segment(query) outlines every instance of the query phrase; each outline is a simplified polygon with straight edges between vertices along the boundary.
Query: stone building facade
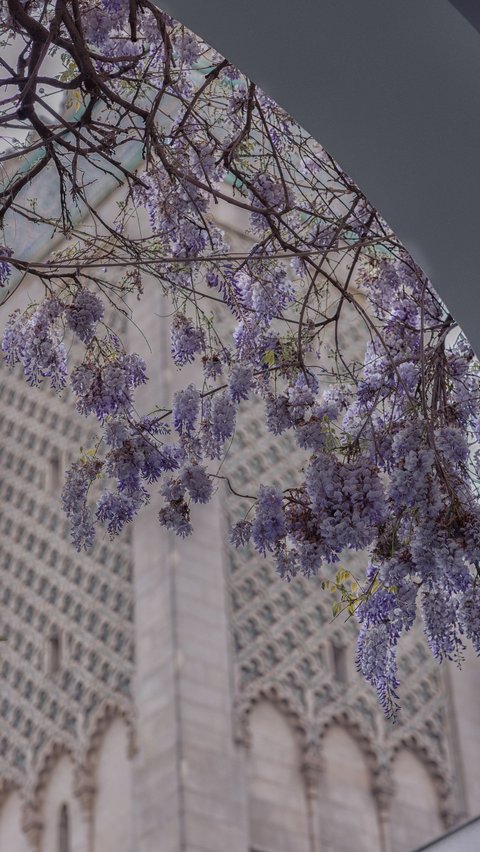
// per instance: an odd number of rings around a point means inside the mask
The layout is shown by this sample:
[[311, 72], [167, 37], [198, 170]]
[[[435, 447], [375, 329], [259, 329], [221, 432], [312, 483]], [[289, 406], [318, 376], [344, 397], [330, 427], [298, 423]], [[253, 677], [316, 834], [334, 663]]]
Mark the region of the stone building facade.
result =
[[[315, 578], [280, 581], [266, 560], [227, 547], [226, 528], [239, 510], [239, 500], [221, 487], [211, 505], [195, 508], [195, 534], [184, 542], [158, 526], [155, 498], [127, 533], [113, 543], [101, 537], [90, 554], [79, 555], [72, 549], [58, 499], [63, 472], [77, 446], [91, 446], [95, 425], [77, 415], [72, 398], [26, 387], [22, 376], [0, 365], [0, 616], [3, 641], [0, 645], [0, 852], [353, 852], [408, 852], [480, 810], [480, 670], [475, 659], [468, 658], [462, 672], [435, 664], [417, 627], [403, 644], [400, 662], [403, 715], [396, 725], [385, 722], [374, 695], [354, 671], [355, 622], [331, 618], [331, 602]], [[274, 440], [263, 431], [258, 409], [250, 406], [243, 410], [225, 469], [241, 491], [250, 482], [286, 482], [296, 475], [295, 452], [286, 440]], [[148, 281], [134, 318], [145, 339], [127, 324], [118, 330], [149, 360], [151, 380], [138, 396], [139, 405], [167, 401], [181, 378], [172, 367], [160, 319], [165, 307], [157, 286]], [[244, 246], [244, 222], [225, 207], [217, 213], [236, 247]], [[26, 282], [2, 309], [3, 317], [33, 293]]]

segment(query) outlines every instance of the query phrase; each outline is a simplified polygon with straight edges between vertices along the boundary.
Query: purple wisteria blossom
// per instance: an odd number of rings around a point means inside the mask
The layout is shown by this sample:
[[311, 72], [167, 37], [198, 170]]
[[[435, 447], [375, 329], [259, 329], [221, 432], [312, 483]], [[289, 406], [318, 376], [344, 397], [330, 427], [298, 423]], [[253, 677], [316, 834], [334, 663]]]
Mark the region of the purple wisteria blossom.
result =
[[276, 396], [269, 394], [265, 402], [266, 408], [266, 423], [268, 428], [274, 435], [278, 435], [292, 427], [294, 423], [293, 417], [290, 411], [290, 406], [288, 397], [282, 394]]
[[134, 388], [147, 381], [145, 361], [136, 354], [129, 355], [116, 355], [113, 359], [100, 366], [90, 363], [85, 363], [76, 367], [72, 373], [71, 380], [72, 389], [77, 397], [77, 407], [80, 412], [85, 415], [92, 413], [102, 422], [108, 416], [128, 411], [132, 404]]
[[230, 542], [236, 547], [246, 546], [250, 540], [252, 532], [252, 523], [247, 520], [241, 520], [233, 525], [230, 532]]
[[87, 497], [91, 485], [102, 469], [102, 461], [93, 458], [74, 463], [66, 475], [65, 483], [62, 493], [62, 503], [65, 514], [70, 519], [73, 543], [77, 550], [91, 548], [95, 538], [95, 530], [94, 515], [91, 509], [87, 505]]
[[213, 490], [213, 486], [210, 478], [205, 468], [197, 464], [187, 464], [180, 472], [180, 479], [183, 486], [186, 490], [194, 503], [208, 503], [211, 497]]
[[95, 333], [96, 325], [102, 318], [104, 314], [104, 305], [98, 297], [91, 293], [81, 289], [76, 295], [72, 303], [66, 310], [66, 317], [68, 326], [72, 329], [82, 342], [86, 344], [90, 343]]
[[141, 506], [148, 502], [148, 496], [144, 489], [140, 489], [129, 494], [120, 492], [105, 492], [100, 498], [97, 505], [96, 516], [97, 520], [106, 525], [107, 530], [112, 537], [118, 534], [126, 524], [132, 521]]
[[8, 282], [11, 272], [11, 266], [5, 258], [10, 257], [13, 253], [13, 251], [4, 245], [0, 245], [0, 257], [3, 259], [0, 259], [0, 288], [5, 287]]
[[205, 342], [202, 328], [195, 327], [191, 319], [179, 314], [174, 318], [171, 328], [171, 350], [173, 359], [178, 366], [182, 366], [195, 360], [195, 356], [202, 351]]
[[267, 550], [272, 552], [285, 535], [286, 528], [281, 494], [273, 487], [261, 486], [258, 493], [257, 503], [254, 520], [252, 526], [252, 539], [256, 549], [264, 555]]
[[22, 363], [25, 377], [30, 385], [36, 386], [45, 378], [49, 378], [51, 386], [54, 390], [60, 390], [65, 386], [67, 378], [67, 362], [66, 349], [62, 341], [61, 334], [56, 324], [62, 313], [61, 303], [53, 297], [46, 300], [29, 316], [16, 311], [11, 315], [4, 332], [2, 343], [2, 349], [6, 357], [7, 365], [12, 366], [18, 362]]
[[457, 659], [464, 649], [460, 636], [457, 617], [457, 611], [458, 605], [456, 599], [443, 590], [437, 589], [433, 591], [424, 593], [421, 598], [421, 606], [427, 640], [434, 655], [439, 661]]
[[272, 271], [255, 276], [250, 276], [243, 272], [236, 278], [236, 283], [243, 302], [246, 306], [254, 312], [256, 320], [267, 326], [275, 315], [281, 314], [284, 310], [294, 299], [294, 289], [292, 283], [288, 280], [285, 268], [280, 267]]
[[185, 390], [181, 390], [175, 393], [173, 403], [173, 411], [172, 416], [175, 429], [180, 435], [190, 434], [194, 431], [199, 411], [200, 403], [200, 394], [196, 387], [191, 383]]
[[182, 498], [169, 503], [159, 511], [159, 520], [161, 525], [174, 532], [181, 537], [187, 537], [193, 532], [193, 528], [190, 522], [190, 515], [188, 506]]
[[310, 503], [319, 540], [324, 543], [323, 548], [326, 558], [333, 559], [346, 548], [363, 549], [372, 542], [377, 527], [381, 524], [385, 514], [385, 499], [382, 484], [378, 473], [367, 458], [360, 457], [353, 462], [341, 464], [326, 453], [319, 453], [307, 471], [306, 480], [306, 490]]
[[462, 595], [458, 599], [458, 615], [460, 630], [471, 642], [477, 654], [480, 654], [480, 587], [477, 581], [470, 590]]
[[211, 427], [213, 436], [218, 442], [222, 444], [233, 435], [235, 425], [236, 413], [236, 409], [227, 392], [225, 392], [214, 396], [211, 409]]
[[230, 376], [229, 385], [230, 396], [235, 403], [248, 399], [249, 394], [252, 387], [253, 379], [253, 374], [251, 369], [242, 365], [238, 365], [233, 368]]
[[397, 690], [399, 683], [397, 676], [397, 667], [395, 645], [392, 641], [387, 623], [378, 623], [361, 625], [356, 662], [358, 669], [365, 679], [376, 688], [380, 702], [385, 711], [387, 716], [392, 716], [398, 706], [398, 699]]

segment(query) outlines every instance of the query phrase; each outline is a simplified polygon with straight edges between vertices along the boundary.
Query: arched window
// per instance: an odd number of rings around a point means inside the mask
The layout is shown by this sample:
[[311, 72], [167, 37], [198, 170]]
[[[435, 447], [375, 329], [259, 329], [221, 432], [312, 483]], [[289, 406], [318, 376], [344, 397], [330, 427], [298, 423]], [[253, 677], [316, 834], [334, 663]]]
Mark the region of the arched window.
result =
[[61, 639], [58, 631], [55, 627], [51, 633], [48, 640], [48, 655], [47, 662], [48, 672], [50, 675], [55, 674], [59, 671], [61, 664]]
[[401, 852], [401, 850], [418, 848], [443, 832], [440, 818], [438, 797], [436, 787], [425, 766], [414, 752], [405, 748], [398, 753], [393, 764], [394, 794], [390, 807], [391, 837], [390, 836], [392, 852]]
[[[95, 784], [96, 789], [93, 831], [93, 848], [98, 852], [103, 852], [107, 849], [112, 852], [132, 852], [132, 767], [128, 754], [128, 732], [124, 723], [118, 716], [110, 724], [104, 735], [97, 757]], [[112, 808], [112, 778], [115, 778], [115, 808]]]
[[55, 447], [50, 457], [49, 464], [49, 480], [50, 490], [56, 492], [61, 485], [62, 467], [60, 451]]
[[[367, 760], [356, 739], [346, 730], [338, 726], [334, 726], [328, 729], [323, 739], [323, 770], [320, 780], [319, 796], [317, 801], [321, 849], [336, 852], [371, 852], [382, 849], [375, 803], [371, 791], [371, 776]], [[403, 851], [414, 847], [405, 845]]]
[[283, 714], [271, 703], [263, 701], [255, 705], [250, 715], [251, 742], [247, 765], [249, 801], [248, 807], [249, 821], [249, 839], [252, 852], [307, 852], [311, 849], [309, 821], [304, 781], [301, 772], [301, 753], [292, 728]]
[[58, 852], [70, 852], [70, 840], [69, 817], [68, 805], [64, 803], [60, 806], [58, 829]]
[[348, 681], [348, 671], [347, 650], [345, 646], [341, 646], [335, 643], [331, 643], [331, 649], [333, 673], [337, 682], [345, 685]]

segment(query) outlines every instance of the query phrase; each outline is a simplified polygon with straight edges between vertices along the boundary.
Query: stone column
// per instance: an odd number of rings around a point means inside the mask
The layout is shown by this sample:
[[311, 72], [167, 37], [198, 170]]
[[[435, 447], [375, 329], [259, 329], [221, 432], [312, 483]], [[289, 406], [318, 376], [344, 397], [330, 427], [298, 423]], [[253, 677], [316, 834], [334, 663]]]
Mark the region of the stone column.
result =
[[85, 828], [86, 848], [85, 852], [96, 852], [94, 849], [94, 813], [96, 788], [94, 782], [84, 770], [78, 773], [75, 783], [75, 794], [80, 802], [81, 810]]
[[234, 742], [232, 671], [227, 603], [227, 590], [223, 554], [223, 524], [220, 494], [207, 506], [193, 514], [194, 534], [190, 539], [175, 542], [173, 553], [174, 565], [174, 598], [176, 629], [176, 651], [179, 703], [178, 727], [180, 740], [182, 774], [180, 781], [183, 795], [185, 852], [226, 852], [247, 852], [248, 847], [246, 778], [240, 752]]
[[455, 775], [452, 789], [447, 797], [449, 801], [442, 818], [446, 826], [451, 827], [457, 823], [477, 815], [480, 798], [480, 762], [478, 758], [480, 739], [478, 724], [478, 710], [480, 699], [480, 679], [478, 675], [478, 660], [472, 648], [467, 644], [465, 651], [465, 660], [460, 670], [453, 662], [446, 662], [442, 669], [443, 681], [447, 697], [446, 719], [451, 741], [451, 757]]
[[31, 852], [40, 852], [41, 846], [41, 841], [43, 829], [43, 822], [37, 807], [32, 802], [26, 802], [23, 808], [22, 821], [22, 828], [26, 836]]
[[[135, 760], [135, 811], [134, 816], [135, 852], [247, 852], [246, 783], [241, 757], [233, 740], [233, 699], [227, 581], [225, 575], [223, 514], [221, 490], [208, 506], [193, 507], [194, 535], [183, 541], [159, 526], [157, 516], [160, 500], [154, 487], [150, 506], [143, 510], [134, 526], [136, 673], [136, 699], [138, 730], [138, 754]], [[138, 336], [131, 344], [148, 361], [150, 381], [135, 397], [139, 412], [170, 402], [175, 388], [199, 379], [192, 373], [173, 370], [168, 352], [168, 330], [160, 317], [168, 313], [157, 282], [146, 281], [144, 298], [135, 309], [134, 318], [152, 349]]]
[[379, 829], [379, 833], [381, 848], [381, 852], [392, 852], [390, 832], [390, 806], [394, 791], [393, 785], [389, 771], [385, 768], [376, 775], [372, 785], [372, 793], [376, 806]]
[[309, 832], [310, 852], [321, 852], [320, 835], [319, 805], [320, 785], [321, 778], [324, 771], [324, 763], [318, 745], [314, 743], [309, 743], [305, 749], [301, 767], [303, 777], [305, 786], [307, 805], [307, 810], [309, 825]]
[[[133, 761], [133, 812], [134, 852], [179, 852], [185, 848], [182, 833], [184, 806], [181, 789], [180, 712], [179, 708], [178, 675], [179, 656], [176, 644], [175, 609], [175, 567], [172, 554], [174, 542], [158, 523], [158, 489], [153, 489], [150, 505], [143, 508], [133, 526], [135, 654], [135, 696], [138, 750]], [[165, 311], [158, 282], [146, 281], [148, 289], [140, 302], [134, 304], [134, 320], [145, 339], [132, 328], [128, 341], [130, 350], [142, 355], [148, 363], [150, 380], [136, 393], [137, 410], [147, 413], [157, 404], [162, 405], [170, 396], [170, 384], [162, 337], [166, 331], [159, 318]]]

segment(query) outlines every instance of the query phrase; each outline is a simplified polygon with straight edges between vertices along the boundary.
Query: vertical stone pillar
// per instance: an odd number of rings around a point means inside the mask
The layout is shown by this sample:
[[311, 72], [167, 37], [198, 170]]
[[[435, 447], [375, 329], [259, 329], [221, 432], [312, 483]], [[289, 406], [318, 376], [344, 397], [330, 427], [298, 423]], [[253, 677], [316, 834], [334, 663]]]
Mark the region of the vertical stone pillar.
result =
[[386, 767], [376, 775], [372, 785], [372, 793], [376, 806], [379, 830], [381, 848], [380, 852], [392, 852], [390, 832], [390, 807], [392, 798], [394, 791], [390, 773]]
[[[174, 566], [172, 559], [172, 541], [158, 523], [158, 489], [152, 489], [151, 503], [141, 511], [133, 527], [135, 654], [135, 696], [138, 750], [133, 761], [133, 824], [135, 852], [180, 852], [184, 847], [182, 835], [183, 806], [180, 785], [180, 740], [178, 679], [174, 616], [175, 606]], [[134, 319], [140, 334], [132, 326], [129, 335], [129, 349], [143, 356], [148, 364], [149, 381], [136, 395], [137, 409], [145, 413], [168, 399], [170, 385], [162, 336], [166, 331], [158, 316], [165, 312], [158, 283], [146, 281], [147, 291], [140, 302], [134, 303]]]
[[84, 835], [86, 839], [86, 848], [85, 852], [97, 852], [94, 849], [94, 814], [96, 789], [93, 780], [89, 777], [88, 773], [83, 770], [77, 774], [75, 782], [75, 794], [80, 802], [82, 817], [84, 824]]
[[[233, 698], [228, 611], [228, 596], [224, 557], [224, 533], [220, 491], [208, 506], [194, 507], [192, 518], [195, 532], [191, 538], [183, 541], [159, 526], [157, 515], [161, 500], [153, 488], [151, 503], [134, 524], [134, 572], [136, 643], [136, 699], [138, 731], [138, 753], [135, 759], [134, 792], [135, 852], [248, 852], [246, 785], [242, 761], [233, 738]], [[167, 313], [156, 282], [145, 282], [145, 294], [133, 317], [153, 351], [149, 351], [139, 335], [134, 342], [135, 350], [148, 360], [150, 381], [136, 396], [138, 411], [147, 412], [157, 404], [170, 403], [175, 384], [183, 386], [196, 379], [193, 374], [173, 372], [168, 351], [168, 331], [160, 316]]]
[[480, 799], [480, 763], [478, 756], [480, 741], [480, 733], [478, 725], [478, 708], [480, 704], [480, 679], [478, 675], [478, 659], [468, 641], [465, 653], [465, 660], [460, 670], [454, 663], [445, 663], [442, 669], [445, 688], [448, 698], [446, 720], [452, 745], [451, 754], [455, 774], [454, 787], [447, 808], [451, 813], [442, 815], [445, 824], [449, 826], [477, 815]]
[[40, 852], [41, 846], [41, 841], [43, 829], [43, 822], [37, 807], [32, 802], [26, 802], [23, 809], [22, 820], [22, 827], [28, 842], [31, 852]]
[[310, 743], [305, 750], [301, 768], [305, 786], [307, 806], [310, 852], [321, 852], [319, 808], [320, 780], [324, 771], [324, 765], [318, 744]]
[[194, 536], [184, 541], [176, 540], [174, 551], [174, 599], [176, 630], [175, 634], [179, 702], [178, 707], [179, 747], [181, 751], [181, 786], [183, 805], [185, 852], [225, 852], [248, 852], [245, 779], [240, 758], [233, 736], [233, 703], [226, 579], [224, 573], [221, 493], [208, 505], [193, 514]]

